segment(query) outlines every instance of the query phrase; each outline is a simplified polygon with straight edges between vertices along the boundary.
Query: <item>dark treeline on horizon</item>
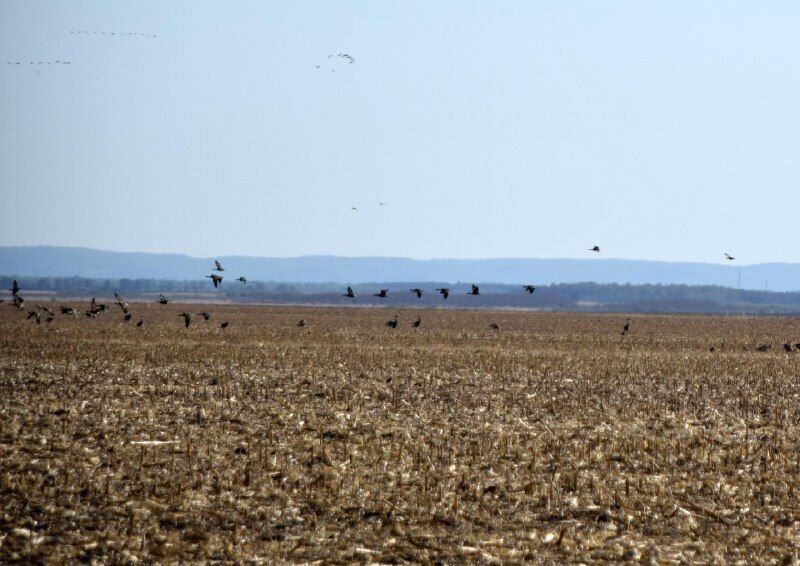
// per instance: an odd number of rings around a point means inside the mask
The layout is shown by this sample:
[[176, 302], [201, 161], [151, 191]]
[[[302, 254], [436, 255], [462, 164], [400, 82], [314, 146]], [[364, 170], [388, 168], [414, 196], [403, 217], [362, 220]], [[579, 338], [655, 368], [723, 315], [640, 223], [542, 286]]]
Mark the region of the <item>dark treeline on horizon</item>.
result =
[[[116, 291], [131, 301], [155, 300], [161, 292], [177, 302], [183, 300], [217, 302], [353, 305], [381, 305], [397, 307], [524, 308], [551, 310], [598, 312], [609, 311], [680, 313], [709, 313], [800, 314], [800, 292], [781, 292], [741, 290], [717, 286], [604, 284], [590, 283], [554, 284], [538, 287], [533, 295], [524, 291], [521, 285], [480, 283], [481, 295], [474, 297], [468, 295], [469, 283], [418, 282], [359, 284], [353, 286], [358, 298], [350, 299], [343, 296], [345, 286], [333, 283], [294, 283], [250, 281], [246, 284], [226, 280], [216, 290], [209, 280], [187, 281], [147, 279], [95, 279], [79, 277], [31, 277], [11, 275], [0, 277], [4, 289], [9, 289], [16, 278], [25, 293], [46, 294], [39, 300], [95, 297], [109, 300]], [[449, 287], [452, 291], [446, 301], [434, 290], [438, 287]], [[409, 291], [415, 287], [426, 289], [421, 300]], [[373, 296], [381, 289], [389, 289], [388, 298], [383, 299]]]

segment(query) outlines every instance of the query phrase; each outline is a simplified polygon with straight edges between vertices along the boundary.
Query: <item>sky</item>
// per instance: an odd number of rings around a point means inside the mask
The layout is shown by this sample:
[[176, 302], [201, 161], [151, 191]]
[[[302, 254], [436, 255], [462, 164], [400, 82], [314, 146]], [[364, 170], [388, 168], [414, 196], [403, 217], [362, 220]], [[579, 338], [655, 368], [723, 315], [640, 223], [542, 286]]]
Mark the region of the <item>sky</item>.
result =
[[[726, 251], [743, 263], [797, 262], [800, 113], [800, 2], [396, 1], [72, 1], [2, 0], [0, 8], [0, 245], [84, 246], [108, 250], [181, 253], [203, 257], [229, 255], [291, 256], [319, 254], [429, 258], [596, 258], [587, 248], [599, 244], [605, 257], [722, 263]], [[356, 62], [350, 65], [338, 53], [349, 53]]]

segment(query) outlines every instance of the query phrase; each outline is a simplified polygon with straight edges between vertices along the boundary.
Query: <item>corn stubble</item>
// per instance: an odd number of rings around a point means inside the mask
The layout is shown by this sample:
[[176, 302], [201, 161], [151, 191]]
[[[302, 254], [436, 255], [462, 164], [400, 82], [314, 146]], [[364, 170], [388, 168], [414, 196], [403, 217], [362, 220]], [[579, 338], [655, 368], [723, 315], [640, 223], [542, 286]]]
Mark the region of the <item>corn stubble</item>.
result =
[[[213, 306], [215, 319], [232, 322], [223, 332], [214, 321], [182, 327], [181, 306], [131, 305], [147, 321], [143, 329], [124, 324], [112, 313], [90, 321], [61, 316], [49, 327], [26, 323], [14, 309], [0, 309], [0, 561], [147, 561], [246, 560], [276, 562], [494, 562], [638, 560], [655, 563], [682, 561], [780, 562], [796, 558], [799, 511], [798, 358], [783, 351], [755, 352], [756, 345], [792, 337], [797, 321], [777, 318], [633, 317], [629, 336], [620, 336], [621, 316], [451, 311], [401, 311], [398, 330], [383, 326], [395, 310]], [[500, 332], [488, 330], [487, 320], [498, 322]], [[409, 326], [419, 315], [423, 321], [419, 330]]]

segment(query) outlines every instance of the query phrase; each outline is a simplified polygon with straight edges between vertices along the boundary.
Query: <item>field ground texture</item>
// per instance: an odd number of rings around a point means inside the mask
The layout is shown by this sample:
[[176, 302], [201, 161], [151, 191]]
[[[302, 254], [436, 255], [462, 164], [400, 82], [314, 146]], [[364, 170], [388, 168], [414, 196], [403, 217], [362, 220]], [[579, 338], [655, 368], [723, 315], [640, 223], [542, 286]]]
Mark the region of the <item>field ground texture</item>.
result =
[[[58, 316], [52, 324], [25, 321], [25, 312], [0, 305], [0, 561], [96, 561], [110, 562], [228, 560], [279, 562], [596, 562], [622, 560], [650, 562], [794, 562], [800, 541], [799, 356], [783, 350], [784, 340], [800, 341], [798, 319], [676, 316], [632, 316], [630, 336], [620, 335], [625, 316], [362, 308], [210, 306], [212, 321], [196, 316], [187, 330], [178, 315], [185, 306], [133, 304], [134, 320], [125, 324], [117, 307], [95, 318]], [[400, 316], [397, 330], [383, 326], [397, 311]], [[776, 345], [770, 352], [754, 351], [765, 342]], [[421, 328], [410, 328], [419, 315]]]

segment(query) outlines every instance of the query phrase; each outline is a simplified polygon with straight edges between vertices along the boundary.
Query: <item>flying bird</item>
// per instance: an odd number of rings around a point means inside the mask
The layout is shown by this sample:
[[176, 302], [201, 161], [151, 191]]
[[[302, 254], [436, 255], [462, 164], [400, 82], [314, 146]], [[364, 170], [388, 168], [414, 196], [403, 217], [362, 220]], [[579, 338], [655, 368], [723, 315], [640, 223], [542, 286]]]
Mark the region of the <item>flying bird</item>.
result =
[[410, 289], [410, 292], [414, 293], [420, 300], [422, 296], [424, 291], [424, 290], [420, 288], [412, 288], [414, 289]]
[[157, 302], [160, 304], [164, 305], [168, 304], [169, 301], [168, 300], [163, 294], [160, 294], [159, 300]]
[[182, 313], [177, 316], [185, 318], [184, 319], [184, 324], [187, 329], [190, 326], [191, 322], [191, 317], [190, 313], [184, 312]]
[[533, 294], [536, 289], [536, 286], [530, 285], [524, 285], [523, 288], [526, 291], [530, 294]]
[[471, 286], [471, 292], [470, 290], [467, 294], [476, 296], [481, 294], [478, 286], [473, 284]]
[[596, 245], [589, 249], [589, 251], [590, 251], [598, 253], [601, 251], [599, 246]]
[[345, 296], [349, 298], [354, 298], [357, 296], [354, 292], [352, 288], [348, 286], [347, 290], [348, 291], [342, 295]]
[[380, 293], [373, 294], [373, 296], [381, 298], [387, 298], [388, 289], [382, 289], [378, 292]]
[[378, 202], [379, 206], [385, 206], [386, 204], [385, 202], [379, 201]]
[[247, 284], [247, 280], [246, 277], [242, 276], [236, 280], [244, 284]]
[[353, 211], [357, 211], [360, 210], [356, 207], [351, 207], [351, 210]]
[[128, 314], [128, 305], [121, 297], [117, 292], [114, 293], [115, 299], [115, 304], [119, 305], [123, 312], [123, 313]]
[[201, 316], [207, 321], [211, 319], [211, 314], [205, 311], [204, 311], [200, 313], [197, 313]]
[[31, 320], [29, 319], [35, 318], [37, 324], [41, 324], [41, 319], [40, 314], [38, 311], [34, 310], [32, 311], [28, 311], [28, 315], [26, 319], [27, 320]]
[[215, 263], [215, 267], [214, 269], [215, 271], [219, 271], [221, 272], [225, 270], [217, 259], [213, 262]]
[[731, 261], [735, 260], [736, 258], [732, 256], [727, 253], [724, 253], [725, 258], [726, 260]]
[[12, 287], [13, 288], [9, 289], [12, 293], [14, 295], [18, 294], [21, 290], [16, 279], [14, 280], [13, 281]]
[[224, 277], [216, 274], [211, 274], [213, 275], [204, 276], [207, 278], [211, 278], [215, 288], [217, 288], [219, 284], [221, 284], [223, 278]]
[[449, 288], [437, 288], [436, 291], [437, 291], [442, 295], [445, 300], [448, 298], [450, 290]]

